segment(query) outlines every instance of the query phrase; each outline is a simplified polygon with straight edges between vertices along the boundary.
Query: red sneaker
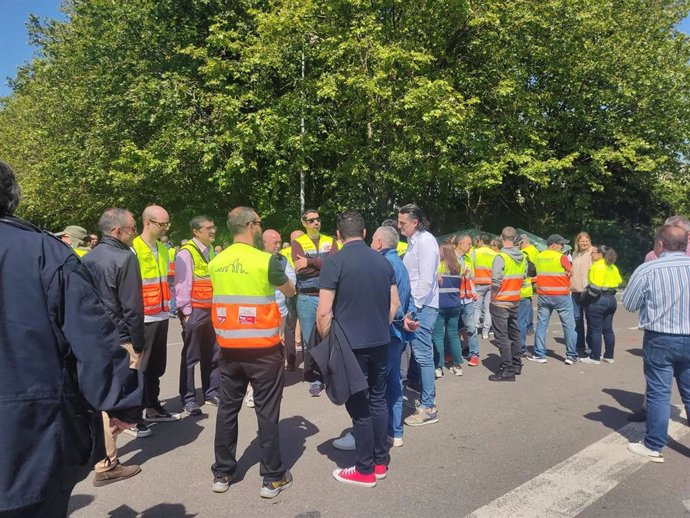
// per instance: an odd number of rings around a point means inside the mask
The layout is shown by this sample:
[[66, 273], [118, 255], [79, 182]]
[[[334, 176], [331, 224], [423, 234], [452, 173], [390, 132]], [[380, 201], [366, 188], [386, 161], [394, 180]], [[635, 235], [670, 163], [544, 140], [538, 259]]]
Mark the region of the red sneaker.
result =
[[360, 473], [354, 465], [353, 467], [342, 469], [337, 469], [333, 471], [333, 477], [338, 481], [345, 484], [367, 487], [372, 487], [376, 486], [376, 477], [375, 473], [365, 474]]
[[478, 356], [471, 356], [468, 362], [468, 365], [471, 366], [477, 366], [479, 365], [479, 361]]
[[386, 478], [388, 469], [386, 465], [382, 464], [380, 465], [375, 465], [375, 469], [374, 472], [376, 479], [377, 480], [381, 480]]

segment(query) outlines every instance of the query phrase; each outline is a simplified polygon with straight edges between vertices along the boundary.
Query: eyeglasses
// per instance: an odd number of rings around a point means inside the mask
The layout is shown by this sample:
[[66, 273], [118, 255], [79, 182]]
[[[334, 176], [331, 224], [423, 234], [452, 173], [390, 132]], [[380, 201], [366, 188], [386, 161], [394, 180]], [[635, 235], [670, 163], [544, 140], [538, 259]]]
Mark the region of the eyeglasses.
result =
[[257, 220], [259, 221], [251, 221], [247, 223], [247, 225], [252, 224], [259, 225], [260, 227], [261, 223], [261, 220]]
[[202, 226], [201, 228], [202, 230], [215, 231], [217, 230], [217, 228], [214, 224], [214, 226]]
[[321, 220], [321, 218], [320, 217], [316, 217], [314, 218], [310, 218], [305, 220], [306, 222], [311, 224], [315, 222], [320, 222]]
[[135, 233], [136, 231], [136, 226], [132, 226], [128, 227], [126, 226], [121, 228], [126, 231], [129, 234]]
[[148, 220], [152, 223], [155, 224], [161, 229], [166, 229], [170, 228], [171, 223], [169, 222], [164, 223], [155, 221], [153, 220]]

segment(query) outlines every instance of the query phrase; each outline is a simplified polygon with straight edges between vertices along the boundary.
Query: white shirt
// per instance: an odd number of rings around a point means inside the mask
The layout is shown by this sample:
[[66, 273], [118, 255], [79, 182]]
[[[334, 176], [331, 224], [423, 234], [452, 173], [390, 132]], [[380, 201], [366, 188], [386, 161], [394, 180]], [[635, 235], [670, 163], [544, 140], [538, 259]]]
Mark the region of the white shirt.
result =
[[[281, 317], [285, 318], [288, 314], [288, 309], [286, 303], [286, 297], [280, 290], [276, 289], [275, 292], [276, 302], [280, 311]], [[285, 270], [286, 275], [295, 285], [296, 281], [296, 274], [294, 269], [288, 261], [286, 261]]]
[[403, 259], [404, 264], [408, 272], [410, 280], [411, 292], [416, 308], [428, 306], [438, 309], [439, 305], [437, 274], [440, 261], [439, 246], [433, 235], [426, 231], [416, 231], [414, 235], [408, 238], [408, 249]]

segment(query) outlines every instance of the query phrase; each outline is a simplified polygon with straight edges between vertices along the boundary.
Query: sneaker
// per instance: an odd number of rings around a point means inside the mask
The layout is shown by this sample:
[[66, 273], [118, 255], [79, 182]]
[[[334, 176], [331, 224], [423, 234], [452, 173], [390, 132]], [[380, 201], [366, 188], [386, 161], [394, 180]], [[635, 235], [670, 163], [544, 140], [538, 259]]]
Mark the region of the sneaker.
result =
[[338, 481], [345, 484], [354, 485], [364, 487], [376, 487], [376, 477], [375, 473], [365, 474], [360, 473], [354, 465], [353, 467], [342, 469], [337, 469], [333, 471], [333, 477]]
[[320, 382], [311, 382], [310, 385], [309, 390], [309, 394], [313, 397], [320, 397], [322, 391], [324, 387], [324, 384]]
[[261, 488], [260, 493], [261, 498], [274, 498], [282, 491], [289, 488], [293, 483], [293, 479], [290, 471], [286, 471], [281, 479], [276, 481], [264, 481]]
[[627, 449], [631, 452], [637, 455], [648, 458], [651, 462], [660, 463], [664, 462], [663, 453], [649, 449], [642, 441], [638, 443], [629, 443]]
[[585, 353], [588, 357], [590, 355], [592, 351], [591, 350], [588, 346], [586, 349], [585, 347]]
[[125, 433], [136, 438], [144, 438], [152, 436], [152, 432], [145, 424], [141, 423], [131, 428], [124, 430], [124, 434]]
[[217, 396], [213, 396], [211, 397], [210, 397], [205, 400], [205, 404], [213, 406], [218, 407], [220, 403], [220, 398]]
[[535, 362], [544, 364], [547, 363], [547, 359], [543, 357], [537, 357], [533, 355], [525, 357], [527, 360]]
[[158, 407], [151, 407], [146, 409], [146, 420], [156, 422], [171, 422], [178, 421], [182, 418], [180, 414], [172, 414], [164, 410], [162, 406], [158, 405]]
[[346, 451], [351, 451], [356, 449], [356, 445], [354, 436], [350, 433], [347, 434], [340, 438], [333, 441], [333, 445], [335, 449]]
[[463, 372], [462, 373], [462, 368], [463, 367], [455, 365], [457, 366], [451, 366], [450, 369], [451, 373], [457, 376], [462, 376]]
[[494, 336], [494, 331], [492, 330], [490, 330], [489, 333], [490, 336]]
[[604, 358], [606, 357], [602, 358], [602, 361], [606, 363], [612, 364], [614, 363], [614, 359], [612, 358]]
[[386, 465], [384, 464], [380, 464], [382, 465], [375, 465], [374, 473], [375, 475], [376, 480], [381, 480], [386, 478], [388, 469]]
[[577, 357], [573, 358], [568, 357], [568, 358], [565, 359], [564, 362], [566, 365], [571, 365], [575, 364], [578, 360]]
[[424, 408], [420, 406], [414, 414], [407, 417], [404, 421], [405, 424], [409, 426], [419, 426], [436, 423], [439, 420], [438, 415], [436, 408]]
[[442, 368], [436, 368], [435, 371], [435, 378], [437, 379], [442, 378], [444, 374]]
[[515, 377], [515, 372], [498, 371], [500, 372], [490, 375], [488, 378], [489, 381], [498, 382], [514, 382], [516, 378]]
[[477, 366], [479, 365], [479, 361], [478, 356], [474, 355], [469, 358], [468, 365], [471, 366]]
[[482, 332], [482, 339], [489, 339], [489, 333], [487, 332]]
[[224, 493], [229, 489], [231, 477], [227, 475], [215, 475], [212, 487], [212, 491], [218, 493]]
[[254, 408], [255, 406], [253, 394], [253, 392], [246, 394], [244, 400], [246, 406], [250, 408]]
[[190, 415], [201, 415], [202, 411], [199, 405], [194, 401], [190, 401], [186, 403], [185, 403], [183, 409], [184, 407], [184, 411]]
[[599, 360], [595, 360], [591, 358], [587, 357], [583, 358], [581, 358], [580, 361], [582, 363], [593, 365], [599, 365], [600, 363], [600, 361]]
[[402, 447], [404, 443], [402, 437], [392, 437], [388, 436], [387, 439], [388, 444], [392, 447]]
[[107, 471], [101, 472], [96, 472], [93, 479], [93, 486], [100, 487], [113, 483], [130, 478], [141, 472], [140, 466], [136, 465], [131, 465], [127, 466], [122, 464], [116, 460], [114, 467]]

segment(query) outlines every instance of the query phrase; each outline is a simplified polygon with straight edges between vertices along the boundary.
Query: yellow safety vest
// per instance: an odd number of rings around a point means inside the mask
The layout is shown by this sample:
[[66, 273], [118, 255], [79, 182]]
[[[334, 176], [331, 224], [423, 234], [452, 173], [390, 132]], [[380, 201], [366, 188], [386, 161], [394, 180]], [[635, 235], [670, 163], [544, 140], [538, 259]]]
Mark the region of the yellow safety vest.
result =
[[275, 298], [275, 289], [269, 282], [268, 276], [271, 254], [259, 250], [247, 244], [235, 243], [226, 249], [208, 264], [208, 272], [213, 286], [212, 305], [212, 321], [219, 346], [225, 348], [265, 348], [274, 346], [280, 343], [280, 334], [281, 316]]
[[516, 263], [514, 259], [504, 252], [497, 253], [504, 259], [504, 274], [503, 279], [498, 291], [493, 298], [493, 301], [500, 302], [515, 302], [519, 301], [524, 280], [526, 273], [526, 259], [523, 257], [520, 263]]
[[168, 250], [169, 263], [168, 272], [169, 277], [173, 277], [174, 279], [175, 273], [175, 259], [176, 251], [174, 247], [170, 247]]
[[525, 276], [520, 292], [520, 298], [522, 299], [527, 298], [531, 298], [533, 295], [533, 287], [531, 278]]
[[292, 258], [291, 250], [291, 246], [287, 247], [280, 250], [280, 254], [284, 256], [288, 261], [290, 265], [294, 268], [294, 262]]
[[74, 253], [79, 257], [83, 257], [84, 256], [90, 251], [79, 248], [73, 248]]
[[537, 255], [534, 263], [537, 271], [537, 291], [538, 295], [553, 296], [570, 295], [570, 280], [561, 262], [562, 253], [551, 249], [547, 249]]
[[[208, 264], [205, 258], [193, 241], [190, 241], [181, 247], [181, 250], [187, 250], [190, 254], [193, 261], [193, 272], [191, 296], [191, 304], [192, 308], [211, 309], [212, 305], [212, 298], [213, 290], [210, 278], [208, 272]], [[215, 250], [209, 245], [209, 261], [215, 257]]]
[[486, 246], [482, 246], [474, 250], [475, 256], [474, 269], [475, 277], [474, 282], [476, 286], [485, 285], [491, 285], [491, 273], [493, 261], [497, 254], [498, 253]]
[[156, 242], [158, 256], [157, 260], [149, 247], [143, 240], [140, 235], [133, 240], [133, 247], [136, 253], [140, 268], [142, 279], [142, 293], [144, 305], [144, 315], [155, 315], [161, 312], [169, 312], [170, 290], [167, 277], [169, 259], [167, 248], [159, 241]]
[[588, 283], [594, 287], [610, 289], [616, 289], [623, 283], [622, 278], [616, 265], [607, 265], [605, 259], [600, 259], [593, 264], [588, 273]]
[[396, 249], [398, 256], [402, 256], [407, 252], [408, 248], [408, 242], [398, 241], [398, 243]]
[[[319, 240], [319, 250], [317, 250], [312, 240], [307, 234], [304, 234], [296, 240], [301, 246], [307, 258], [316, 258], [325, 259], [333, 246], [337, 246], [332, 237], [321, 234]], [[297, 288], [298, 292], [309, 292], [318, 293], [319, 285], [318, 280], [319, 276], [311, 277], [303, 275], [297, 272]]]

